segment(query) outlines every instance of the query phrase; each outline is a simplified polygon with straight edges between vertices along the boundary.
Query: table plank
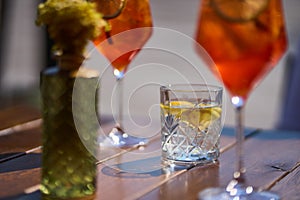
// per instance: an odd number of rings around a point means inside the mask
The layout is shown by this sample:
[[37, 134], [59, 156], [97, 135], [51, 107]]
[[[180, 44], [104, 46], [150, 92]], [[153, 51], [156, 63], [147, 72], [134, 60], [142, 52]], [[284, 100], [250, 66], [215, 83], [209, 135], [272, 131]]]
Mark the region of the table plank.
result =
[[41, 127], [36, 127], [31, 129], [22, 131], [15, 132], [12, 134], [5, 135], [0, 137], [0, 159], [12, 153], [16, 153], [23, 152], [41, 145], [42, 141], [41, 134]]
[[1, 187], [0, 194], [0, 199], [7, 197], [14, 196], [20, 194], [24, 194], [25, 190], [28, 188], [35, 186], [40, 183], [40, 169], [41, 155], [36, 153], [32, 153], [34, 154], [29, 154], [0, 164], [0, 189]]
[[[161, 164], [160, 158], [161, 154], [161, 142], [159, 136], [155, 141], [141, 150], [135, 150], [119, 156], [101, 164], [100, 167], [100, 173], [98, 178], [99, 188], [97, 196], [100, 199], [135, 199], [140, 198], [151, 191], [155, 190], [169, 184], [171, 182], [177, 184], [177, 179], [184, 180], [183, 176], [185, 176], [187, 170], [183, 170], [172, 172], [168, 169], [164, 168]], [[235, 140], [234, 137], [234, 132], [232, 128], [224, 128], [221, 140], [221, 151], [228, 150], [225, 147], [233, 145]], [[179, 191], [184, 194], [184, 192], [175, 185], [174, 190], [159, 192], [165, 195], [162, 199], [168, 196], [169, 199], [179, 199], [175, 192]], [[209, 171], [216, 172], [218, 168], [211, 164], [210, 166], [203, 169]], [[195, 180], [200, 178], [192, 174], [191, 177]], [[247, 134], [251, 134], [254, 130], [247, 130]], [[205, 181], [209, 186], [214, 180], [211, 181]], [[148, 199], [156, 199], [158, 196], [152, 196]], [[204, 172], [204, 174], [208, 174], [208, 172]], [[119, 191], [117, 192], [110, 192], [112, 191]]]
[[[160, 158], [161, 151], [160, 150], [161, 140], [160, 142], [160, 137], [156, 136], [146, 147], [138, 148], [134, 150], [121, 155], [115, 158], [102, 163], [99, 167], [98, 184], [97, 199], [135, 199], [153, 189], [159, 185], [166, 181], [171, 177], [175, 176], [178, 174], [183, 173], [183, 171], [179, 171], [174, 173], [166, 173], [162, 168]], [[119, 191], [117, 192], [111, 192], [113, 191]]]
[[[233, 147], [235, 144], [235, 130], [231, 127], [223, 127], [221, 134], [220, 147], [220, 152], [224, 152], [229, 149]], [[244, 131], [245, 137], [250, 137], [258, 131], [259, 131], [258, 129], [248, 128], [247, 127]]]
[[277, 193], [284, 199], [294, 200], [298, 200], [300, 197], [300, 161], [293, 171], [285, 176], [285, 177], [275, 184], [275, 186], [271, 190]]
[[148, 193], [144, 195], [139, 197], [138, 199], [145, 200], [162, 199], [164, 200], [183, 199], [187, 200], [192, 199], [194, 200], [197, 199], [197, 195], [201, 188], [214, 187], [218, 186], [219, 178], [219, 163], [209, 165], [201, 166], [196, 167], [185, 172], [154, 189]]
[[[250, 152], [245, 155], [245, 165], [248, 169], [246, 175], [247, 183], [257, 187], [266, 187], [273, 183], [287, 171], [292, 169], [300, 160], [300, 157], [295, 156], [295, 152], [299, 152], [300, 144], [300, 134], [289, 132], [261, 131], [245, 141], [245, 152]], [[198, 192], [208, 187], [214, 187], [218, 186], [225, 187], [232, 176], [234, 165], [234, 148], [232, 148], [220, 155], [220, 164], [212, 167], [196, 167], [178, 176], [174, 180], [169, 181], [140, 198], [145, 200], [156, 199], [162, 199], [166, 200], [171, 199], [196, 199]], [[292, 193], [291, 195], [284, 198], [289, 199], [294, 197]], [[280, 165], [280, 169], [276, 168]]]
[[[199, 191], [199, 184], [201, 184], [203, 188], [209, 187], [218, 186], [218, 176], [210, 176], [213, 175], [217, 175], [219, 170], [219, 162], [216, 163], [202, 166], [191, 169], [188, 171], [183, 173], [179, 176], [175, 176], [166, 183], [161, 185], [157, 188], [155, 188], [151, 191], [149, 189], [149, 193], [139, 197], [139, 199], [150, 199], [148, 200], [155, 199], [196, 199], [196, 198], [192, 191]], [[228, 150], [234, 145], [235, 141], [235, 134], [233, 128], [224, 127], [222, 131], [220, 143], [220, 148], [221, 154]], [[247, 129], [245, 134], [249, 136], [256, 131], [252, 129]], [[193, 195], [186, 195], [191, 194]]]
[[[160, 169], [155, 170], [141, 173], [133, 173], [122, 171], [115, 169], [110, 166], [101, 165], [100, 168], [101, 173], [98, 177], [98, 182], [97, 199], [105, 200], [116, 199], [135, 199], [143, 195], [149, 191], [153, 189], [167, 181], [171, 178], [185, 171], [180, 171], [170, 174], [164, 173], [164, 171]], [[158, 161], [161, 158], [157, 158]]]
[[0, 130], [1, 130], [12, 127], [12, 126], [20, 124], [37, 119], [41, 117], [40, 112], [37, 108], [26, 105], [17, 105], [9, 107], [0, 110], [0, 122], [1, 122], [0, 126]]
[[[128, 150], [124, 150], [107, 148], [107, 151], [100, 150], [103, 159], [99, 165], [98, 188], [98, 195], [100, 199], [119, 199], [127, 196], [130, 199], [135, 199], [145, 194], [174, 177], [184, 172], [185, 171], [180, 171], [173, 173], [168, 172], [163, 170], [161, 166], [160, 157], [161, 152], [160, 147], [161, 143], [160, 139], [160, 135], [156, 135], [153, 139], [147, 146]], [[4, 184], [8, 185], [15, 185], [14, 181], [22, 182], [24, 179], [14, 179], [15, 173], [10, 173], [9, 169], [15, 172], [22, 171], [21, 169], [18, 170], [14, 167], [23, 166], [29, 174], [31, 167], [33, 179], [37, 177], [37, 172], [33, 169], [37, 169], [40, 158], [36, 158], [36, 162], [29, 162], [31, 154], [22, 157], [0, 164], [0, 169], [4, 169], [0, 173], [8, 182]], [[233, 142], [234, 140], [232, 129], [227, 128], [223, 130], [228, 132], [221, 139], [221, 146], [223, 147]], [[26, 189], [29, 186], [25, 184], [24, 187], [14, 189], [10, 188], [9, 195], [18, 195], [21, 191]], [[106, 160], [107, 156], [110, 156], [114, 153], [118, 153], [116, 157]], [[105, 130], [110, 128], [111, 124], [103, 127]], [[34, 179], [30, 187], [38, 183]], [[119, 192], [110, 192], [115, 190], [122, 190]], [[0, 189], [2, 186], [0, 183]]]
[[[247, 169], [246, 176], [247, 182], [252, 185], [256, 187], [268, 187], [270, 184], [284, 173], [290, 170], [300, 161], [300, 157], [294, 152], [300, 152], [300, 134], [295, 132], [281, 131], [277, 131], [271, 130], [269, 131], [261, 131], [246, 140], [244, 146], [244, 153], [245, 151], [244, 159], [245, 165]], [[225, 186], [232, 177], [232, 173], [234, 169], [234, 165], [232, 162], [235, 158], [235, 148], [233, 148], [228, 151], [223, 153], [220, 158], [220, 185]]]
[[[232, 128], [224, 128], [222, 132], [221, 143], [221, 152], [220, 163], [204, 166], [192, 168], [194, 169], [171, 172], [161, 166], [160, 159], [160, 134], [156, 133], [147, 147], [125, 149], [101, 147], [100, 152], [98, 171], [99, 169], [97, 199], [196, 199], [199, 191], [208, 187], [217, 186], [225, 186], [230, 179], [233, 171], [234, 149], [235, 140], [234, 133]], [[245, 152], [249, 152], [245, 157], [245, 163], [248, 169], [246, 176], [248, 183], [255, 186], [265, 188], [270, 188], [282, 195], [283, 199], [292, 199], [299, 196], [299, 167], [300, 157], [299, 153], [300, 147], [300, 134], [296, 132], [278, 131], [256, 131], [251, 129], [247, 130], [248, 138], [245, 143]], [[40, 163], [41, 155], [34, 152], [11, 160], [0, 163], [0, 198], [12, 199], [22, 197], [32, 199], [39, 199], [39, 193], [32, 193], [26, 196], [23, 191], [40, 183]], [[10, 134], [0, 136], [0, 156], [7, 155], [16, 152], [25, 152], [29, 148], [33, 148], [41, 144], [41, 129], [40, 126], [17, 130], [13, 130]], [[110, 120], [103, 120], [102, 127], [105, 133], [113, 126]], [[27, 123], [22, 116], [17, 119], [23, 123]], [[10, 125], [17, 125], [14, 120], [8, 120]]]

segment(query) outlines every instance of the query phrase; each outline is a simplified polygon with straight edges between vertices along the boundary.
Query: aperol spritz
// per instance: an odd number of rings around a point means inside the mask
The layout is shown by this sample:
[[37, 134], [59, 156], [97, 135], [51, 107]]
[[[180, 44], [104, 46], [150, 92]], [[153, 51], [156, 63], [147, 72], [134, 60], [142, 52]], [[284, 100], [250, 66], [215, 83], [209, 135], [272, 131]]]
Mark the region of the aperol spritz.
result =
[[[243, 109], [250, 93], [255, 87], [264, 77], [278, 62], [285, 52], [287, 44], [283, 12], [281, 0], [202, 0], [196, 35], [196, 40], [208, 53], [214, 61], [209, 67], [217, 78], [219, 78], [230, 93], [232, 103], [235, 108], [237, 116], [236, 127], [237, 151], [237, 158], [236, 167], [233, 180], [228, 185], [226, 190], [218, 188], [213, 188], [205, 190], [199, 194], [199, 199], [278, 199], [277, 195], [267, 192], [256, 192], [252, 187], [245, 184], [242, 147], [244, 138], [243, 131]], [[196, 49], [201, 57], [199, 45]]]
[[146, 140], [132, 136], [124, 132], [121, 124], [122, 122], [122, 90], [121, 86], [122, 80], [129, 65], [150, 37], [152, 33], [152, 20], [149, 2], [148, 0], [93, 0], [97, 5], [98, 11], [104, 15], [103, 19], [106, 19], [108, 24], [103, 31], [106, 34], [101, 34], [98, 38], [93, 41], [96, 47], [110, 62], [113, 69], [113, 72], [117, 80], [118, 94], [117, 100], [119, 101], [117, 114], [116, 125], [110, 133], [109, 136], [115, 146], [126, 147], [136, 145], [141, 145], [145, 144]]
[[204, 0], [202, 6], [196, 38], [197, 42], [202, 45], [213, 59], [215, 63], [211, 68], [216, 76], [221, 80], [232, 95], [241, 97], [246, 100], [250, 92], [263, 77], [268, 72], [273, 68], [284, 53], [287, 45], [284, 24], [282, 8], [280, 0], [233, 0], [229, 1], [223, 0]]

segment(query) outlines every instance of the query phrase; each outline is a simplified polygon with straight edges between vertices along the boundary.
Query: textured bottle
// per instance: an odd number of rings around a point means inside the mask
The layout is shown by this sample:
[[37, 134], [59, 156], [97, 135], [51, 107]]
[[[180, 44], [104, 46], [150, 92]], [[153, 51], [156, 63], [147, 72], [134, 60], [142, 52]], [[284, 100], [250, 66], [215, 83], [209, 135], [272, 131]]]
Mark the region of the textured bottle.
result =
[[[75, 199], [85, 197], [93, 197], [96, 189], [96, 178], [97, 170], [96, 161], [98, 120], [95, 114], [97, 107], [98, 75], [90, 71], [85, 69], [62, 67], [60, 65], [73, 65], [77, 63], [72, 59], [67, 58], [64, 63], [60, 63], [59, 67], [55, 67], [44, 70], [41, 74], [41, 86], [43, 125], [43, 142], [42, 173], [41, 190], [43, 199]], [[74, 95], [75, 89], [79, 95]]]

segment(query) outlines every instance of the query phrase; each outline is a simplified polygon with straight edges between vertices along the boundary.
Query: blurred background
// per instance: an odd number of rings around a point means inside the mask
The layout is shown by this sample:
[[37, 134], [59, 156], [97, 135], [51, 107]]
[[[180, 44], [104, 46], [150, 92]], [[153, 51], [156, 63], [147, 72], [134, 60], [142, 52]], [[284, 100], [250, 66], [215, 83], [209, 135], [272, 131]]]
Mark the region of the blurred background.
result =
[[[194, 50], [194, 43], [193, 38], [195, 33], [200, 1], [196, 0], [150, 0], [154, 26], [156, 27], [150, 40], [129, 67], [124, 82], [124, 97], [125, 113], [140, 115], [148, 115], [154, 118], [159, 118], [158, 104], [159, 100], [158, 85], [181, 82], [217, 84], [221, 85], [211, 74]], [[9, 105], [14, 105], [20, 102], [34, 106], [39, 107], [39, 75], [41, 70], [54, 63], [48, 60], [49, 54], [45, 29], [35, 26], [36, 11], [40, 0], [0, 0], [1, 19], [0, 24], [0, 108]], [[289, 43], [289, 49], [276, 68], [272, 70], [251, 95], [246, 108], [246, 126], [268, 129], [277, 127], [282, 110], [288, 78], [288, 73], [293, 62], [300, 36], [300, 0], [283, 0]], [[100, 113], [105, 115], [113, 113], [112, 107], [114, 94], [115, 80], [105, 58], [96, 51], [93, 45], [89, 43], [88, 50], [89, 58], [85, 64], [90, 67], [101, 71]], [[228, 96], [224, 95], [225, 125], [234, 125], [234, 115]]]

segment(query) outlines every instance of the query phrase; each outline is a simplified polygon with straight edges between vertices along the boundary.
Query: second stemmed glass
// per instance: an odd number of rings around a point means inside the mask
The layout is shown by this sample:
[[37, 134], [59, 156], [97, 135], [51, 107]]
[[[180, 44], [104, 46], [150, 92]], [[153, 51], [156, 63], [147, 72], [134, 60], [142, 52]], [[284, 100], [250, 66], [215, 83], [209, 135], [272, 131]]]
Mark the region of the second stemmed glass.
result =
[[98, 11], [104, 15], [104, 19], [108, 21], [108, 26], [106, 27], [105, 34], [101, 34], [97, 39], [93, 41], [98, 50], [110, 61], [113, 68], [113, 73], [117, 81], [117, 88], [116, 88], [118, 104], [117, 105], [117, 115], [116, 124], [109, 134], [108, 137], [114, 146], [119, 147], [130, 147], [138, 145], [143, 145], [147, 143], [146, 139], [133, 136], [127, 133], [123, 130], [122, 121], [122, 81], [129, 64], [138, 53], [150, 37], [152, 33], [152, 21], [149, 2], [148, 0], [93, 0], [97, 5]]
[[[257, 200], [264, 199], [280, 199], [277, 195], [267, 192], [258, 192], [250, 185], [246, 185], [245, 174], [246, 170], [243, 163], [243, 144], [244, 138], [243, 131], [244, 127], [243, 120], [243, 111], [249, 94], [263, 78], [276, 64], [284, 53], [287, 45], [281, 0], [202, 0], [201, 4], [201, 8], [196, 36], [196, 41], [205, 49], [215, 62], [214, 65], [209, 66], [215, 76], [221, 80], [231, 95], [231, 100], [236, 112], [236, 137], [237, 143], [236, 150], [237, 158], [235, 171], [232, 179], [225, 189], [221, 188], [213, 188], [207, 189], [199, 194], [199, 199], [230, 199], [234, 200], [249, 199], [253, 199]], [[202, 51], [197, 51], [200, 55]]]

